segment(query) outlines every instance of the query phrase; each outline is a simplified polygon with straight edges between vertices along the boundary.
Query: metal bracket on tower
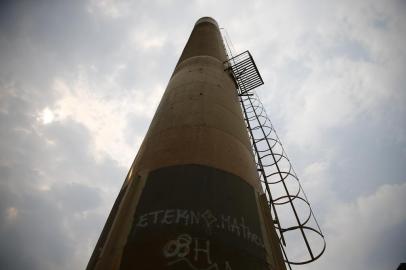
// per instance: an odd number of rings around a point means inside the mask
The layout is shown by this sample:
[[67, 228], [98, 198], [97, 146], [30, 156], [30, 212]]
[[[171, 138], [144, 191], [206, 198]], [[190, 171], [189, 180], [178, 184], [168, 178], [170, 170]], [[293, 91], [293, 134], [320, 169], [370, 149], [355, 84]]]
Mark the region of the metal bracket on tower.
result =
[[259, 86], [263, 85], [264, 83], [255, 63], [249, 51], [246, 51], [242, 53], [235, 56], [231, 58], [225, 62], [226, 68], [232, 75], [238, 87], [240, 96], [250, 95], [250, 91]]

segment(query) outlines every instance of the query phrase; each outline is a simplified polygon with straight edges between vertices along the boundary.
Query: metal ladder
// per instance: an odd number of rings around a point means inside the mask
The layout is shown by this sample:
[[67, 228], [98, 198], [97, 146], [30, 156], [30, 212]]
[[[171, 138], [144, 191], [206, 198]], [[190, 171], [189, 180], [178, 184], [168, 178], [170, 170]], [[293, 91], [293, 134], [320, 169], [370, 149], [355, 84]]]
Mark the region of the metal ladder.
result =
[[[324, 253], [326, 246], [325, 240], [303, 188], [275, 130], [259, 98], [254, 89], [264, 83], [253, 59], [251, 54], [247, 51], [233, 57], [227, 32], [223, 29], [224, 46], [229, 60], [224, 62], [226, 71], [230, 73], [236, 84], [237, 91], [250, 139], [260, 181], [264, 189], [276, 231], [280, 240], [280, 244], [284, 259], [290, 270], [292, 265], [300, 265], [309, 263], [316, 260]], [[301, 254], [291, 256], [299, 242], [304, 244], [304, 251], [307, 251], [307, 255]]]

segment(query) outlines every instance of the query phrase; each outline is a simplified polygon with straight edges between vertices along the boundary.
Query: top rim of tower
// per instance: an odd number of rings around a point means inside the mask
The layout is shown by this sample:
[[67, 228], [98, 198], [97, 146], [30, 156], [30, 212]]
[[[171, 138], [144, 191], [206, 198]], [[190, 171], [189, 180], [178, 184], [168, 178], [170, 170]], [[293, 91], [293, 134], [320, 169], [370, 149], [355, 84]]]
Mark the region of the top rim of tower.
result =
[[207, 17], [202, 17], [194, 24], [197, 25], [204, 22], [208, 22], [213, 24], [218, 27], [219, 27], [219, 26], [216, 20], [211, 17], [205, 16]]

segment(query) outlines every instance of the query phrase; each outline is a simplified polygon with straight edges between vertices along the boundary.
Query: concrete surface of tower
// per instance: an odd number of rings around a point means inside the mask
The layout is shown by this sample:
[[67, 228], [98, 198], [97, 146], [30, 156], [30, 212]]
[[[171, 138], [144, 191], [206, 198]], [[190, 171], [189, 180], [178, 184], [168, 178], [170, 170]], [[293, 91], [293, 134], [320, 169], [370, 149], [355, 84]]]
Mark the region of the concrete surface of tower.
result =
[[217, 22], [208, 16], [197, 21], [173, 73], [147, 133], [115, 203], [88, 264], [87, 270], [135, 269], [140, 270], [180, 269], [243, 270], [286, 269], [265, 197], [259, 180], [251, 147], [238, 98], [235, 83], [223, 64], [227, 57]]

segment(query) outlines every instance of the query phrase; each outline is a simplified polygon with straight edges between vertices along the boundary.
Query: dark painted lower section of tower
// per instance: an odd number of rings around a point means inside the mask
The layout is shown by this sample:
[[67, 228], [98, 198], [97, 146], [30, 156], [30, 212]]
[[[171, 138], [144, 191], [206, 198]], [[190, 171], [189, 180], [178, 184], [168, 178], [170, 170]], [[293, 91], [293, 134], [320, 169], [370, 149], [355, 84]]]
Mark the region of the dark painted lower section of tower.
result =
[[197, 165], [179, 165], [154, 170], [148, 175], [145, 186], [135, 213], [131, 229], [125, 246], [120, 269], [186, 269], [240, 270], [255, 269], [268, 269], [257, 204], [256, 195], [253, 187], [239, 177], [230, 173], [207, 166]]

